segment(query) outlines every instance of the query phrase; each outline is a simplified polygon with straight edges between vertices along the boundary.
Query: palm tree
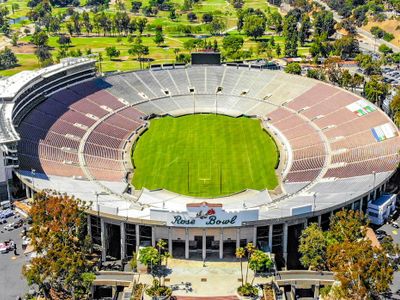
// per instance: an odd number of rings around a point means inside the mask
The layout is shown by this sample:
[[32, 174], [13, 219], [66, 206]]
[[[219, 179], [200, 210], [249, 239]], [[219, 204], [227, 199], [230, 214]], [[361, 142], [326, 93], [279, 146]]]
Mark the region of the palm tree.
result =
[[245, 249], [243, 247], [239, 247], [238, 249], [237, 247], [235, 254], [236, 258], [240, 259], [241, 274], [241, 278], [242, 286], [244, 285], [243, 278], [243, 267], [242, 262], [243, 264], [243, 258], [245, 255]]
[[251, 256], [255, 250], [256, 249], [254, 245], [251, 242], [247, 244], [245, 248], [247, 252], [247, 258], [248, 264], [247, 262], [246, 272], [245, 281], [247, 284], [248, 278], [248, 276], [249, 264]]

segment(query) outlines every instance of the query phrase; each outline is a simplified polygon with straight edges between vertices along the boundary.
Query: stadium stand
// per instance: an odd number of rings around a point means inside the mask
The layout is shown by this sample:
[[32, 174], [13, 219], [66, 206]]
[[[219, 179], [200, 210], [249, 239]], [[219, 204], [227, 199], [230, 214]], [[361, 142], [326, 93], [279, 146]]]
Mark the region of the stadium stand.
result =
[[[210, 66], [183, 68], [153, 69], [134, 72], [118, 73], [98, 78], [87, 78], [82, 82], [59, 86], [59, 79], [70, 75], [63, 73], [25, 91], [16, 101], [14, 107], [1, 104], [0, 113], [9, 115], [0, 123], [1, 139], [6, 140], [19, 140], [18, 147], [19, 169], [24, 172], [34, 169], [48, 177], [78, 178], [82, 180], [98, 181], [104, 186], [119, 186], [118, 181], [128, 185], [129, 144], [146, 124], [145, 119], [151, 115], [168, 115], [176, 116], [195, 113], [218, 113], [236, 117], [242, 115], [259, 117], [269, 130], [274, 130], [276, 138], [285, 137], [280, 142], [288, 158], [281, 177], [283, 194], [273, 197], [291, 204], [296, 194], [314, 190], [322, 191], [328, 199], [320, 199], [321, 205], [330, 205], [328, 198], [334, 197], [336, 186], [333, 182], [340, 182], [345, 185], [346, 178], [357, 182], [357, 177], [365, 178], [374, 173], [382, 180], [393, 172], [398, 162], [399, 137], [397, 130], [385, 114], [356, 95], [318, 81], [274, 71], [254, 69], [244, 67]], [[51, 87], [52, 92], [36, 101], [25, 98], [34, 93], [35, 88], [42, 89], [54, 81], [57, 89]], [[357, 193], [353, 192], [353, 198], [366, 191], [366, 187]], [[16, 129], [6, 122], [11, 119], [15, 121]], [[115, 193], [124, 193], [120, 190]]]

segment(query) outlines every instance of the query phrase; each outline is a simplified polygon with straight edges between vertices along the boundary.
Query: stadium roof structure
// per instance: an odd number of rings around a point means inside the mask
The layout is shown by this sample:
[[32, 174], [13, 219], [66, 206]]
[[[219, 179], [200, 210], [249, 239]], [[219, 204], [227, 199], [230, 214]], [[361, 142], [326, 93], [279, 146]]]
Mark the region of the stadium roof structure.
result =
[[[93, 203], [93, 209], [118, 216], [151, 220], [151, 209], [170, 211], [184, 211], [189, 203], [201, 203], [222, 204], [225, 210], [234, 211], [258, 209], [258, 220], [291, 218], [317, 211], [322, 212], [342, 207], [369, 194], [376, 187], [387, 181], [396, 170], [399, 159], [400, 140], [398, 129], [386, 115], [373, 104], [350, 92], [312, 79], [287, 74], [283, 72], [224, 66], [195, 66], [119, 73], [66, 86], [53, 93], [27, 113], [17, 128], [20, 138], [18, 145], [19, 166], [18, 175], [37, 189], [51, 189], [70, 194]], [[270, 192], [249, 190], [233, 195], [213, 199], [195, 198], [176, 194], [165, 190], [151, 191], [145, 189], [137, 191], [131, 186], [129, 176], [134, 170], [130, 158], [130, 149], [134, 141], [148, 126], [147, 118], [151, 115], [168, 115], [177, 116], [194, 113], [215, 113], [229, 115], [234, 117], [243, 115], [258, 117], [280, 146], [282, 165], [280, 171], [282, 193], [278, 195]], [[37, 170], [33, 175], [31, 169]]]

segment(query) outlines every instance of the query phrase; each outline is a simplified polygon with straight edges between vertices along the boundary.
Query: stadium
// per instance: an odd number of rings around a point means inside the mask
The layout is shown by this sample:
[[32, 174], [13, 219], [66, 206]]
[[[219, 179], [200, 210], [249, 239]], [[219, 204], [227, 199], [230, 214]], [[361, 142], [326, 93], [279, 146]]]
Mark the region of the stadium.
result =
[[94, 59], [64, 59], [59, 64], [36, 71], [24, 71], [0, 82], [2, 167], [0, 193], [3, 200], [9, 198], [14, 186], [20, 184], [30, 198], [35, 191], [48, 189], [72, 195], [92, 204], [88, 214], [89, 231], [94, 243], [98, 245], [103, 259], [129, 257], [139, 246], [155, 244], [158, 239], [165, 239], [173, 256], [189, 259], [219, 259], [233, 257], [235, 248], [248, 242], [275, 253], [278, 264], [289, 268], [296, 265], [298, 235], [309, 222], [317, 222], [326, 229], [331, 214], [343, 208], [366, 211], [370, 200], [381, 194], [398, 166], [400, 143], [398, 130], [387, 115], [371, 103], [350, 92], [316, 80], [250, 65], [153, 65], [147, 70], [96, 76]]

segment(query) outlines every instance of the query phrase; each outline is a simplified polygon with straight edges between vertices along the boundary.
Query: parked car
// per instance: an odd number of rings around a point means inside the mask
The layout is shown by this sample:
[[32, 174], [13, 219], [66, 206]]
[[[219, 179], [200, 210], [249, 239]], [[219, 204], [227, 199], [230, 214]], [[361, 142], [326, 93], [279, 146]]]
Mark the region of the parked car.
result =
[[392, 221], [394, 222], [391, 223], [392, 227], [393, 227], [397, 229], [399, 229], [400, 227], [397, 222]]
[[4, 228], [4, 230], [8, 231], [12, 231], [14, 228], [14, 223], [11, 223], [7, 224]]
[[376, 229], [376, 234], [379, 235], [385, 235], [386, 237], [387, 233], [383, 230], [378, 229], [377, 231]]
[[9, 253], [8, 252], [9, 250], [8, 246], [4, 243], [0, 243], [0, 253], [3, 254]]
[[22, 221], [24, 220], [20, 219], [14, 223], [14, 229], [16, 229], [22, 226], [24, 222]]

